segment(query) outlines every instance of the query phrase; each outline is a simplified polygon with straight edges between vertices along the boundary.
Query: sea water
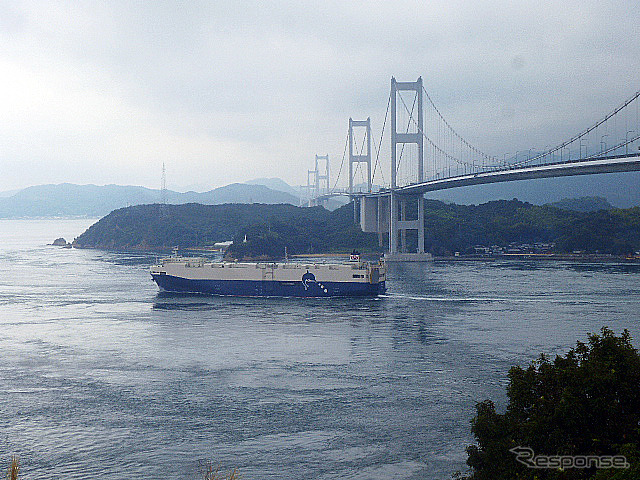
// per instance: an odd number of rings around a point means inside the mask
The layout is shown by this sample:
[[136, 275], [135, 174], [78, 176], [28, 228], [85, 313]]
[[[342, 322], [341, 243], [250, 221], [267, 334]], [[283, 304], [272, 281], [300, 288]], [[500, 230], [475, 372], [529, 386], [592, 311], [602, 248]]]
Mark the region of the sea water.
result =
[[60, 248], [46, 245], [61, 235], [70, 241], [92, 223], [91, 219], [61, 220], [0, 220], [0, 469], [14, 453], [20, 456], [23, 478], [51, 479], [146, 478], [203, 478], [199, 473], [206, 461], [227, 470], [236, 467], [246, 480], [277, 479], [448, 479], [455, 470], [465, 470], [465, 447], [474, 441], [469, 427], [477, 402], [490, 398], [503, 410], [508, 369], [513, 365], [527, 365], [541, 354], [561, 354], [606, 324], [618, 334], [626, 327], [639, 345], [640, 273], [639, 265], [527, 261], [447, 262], [389, 265], [388, 295], [367, 299], [224, 298], [159, 293], [148, 272], [155, 255]]

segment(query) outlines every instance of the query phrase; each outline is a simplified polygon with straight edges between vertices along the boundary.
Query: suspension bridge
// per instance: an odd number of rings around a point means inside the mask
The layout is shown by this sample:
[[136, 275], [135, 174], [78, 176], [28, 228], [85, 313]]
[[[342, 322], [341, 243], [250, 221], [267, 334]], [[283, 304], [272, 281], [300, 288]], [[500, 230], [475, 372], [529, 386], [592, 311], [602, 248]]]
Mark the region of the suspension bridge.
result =
[[[339, 172], [332, 189], [330, 181], [328, 155], [315, 155], [315, 170], [308, 170], [307, 205], [322, 204], [332, 197], [347, 196], [354, 202], [354, 220], [366, 232], [378, 232], [379, 243], [393, 255], [413, 253], [417, 259], [424, 255], [424, 193], [465, 186], [541, 178], [635, 171], [640, 171], [640, 91], [636, 93], [584, 130], [555, 146], [538, 151], [533, 149], [500, 158], [485, 153], [468, 141], [449, 124], [426, 91], [421, 77], [414, 82], [399, 82], [393, 77], [379, 142], [373, 142], [371, 120], [349, 120], [348, 132]], [[387, 122], [390, 129], [390, 174], [385, 178], [380, 155]], [[337, 189], [343, 170], [348, 177], [348, 187]], [[375, 185], [376, 174], [380, 174], [381, 188]]]

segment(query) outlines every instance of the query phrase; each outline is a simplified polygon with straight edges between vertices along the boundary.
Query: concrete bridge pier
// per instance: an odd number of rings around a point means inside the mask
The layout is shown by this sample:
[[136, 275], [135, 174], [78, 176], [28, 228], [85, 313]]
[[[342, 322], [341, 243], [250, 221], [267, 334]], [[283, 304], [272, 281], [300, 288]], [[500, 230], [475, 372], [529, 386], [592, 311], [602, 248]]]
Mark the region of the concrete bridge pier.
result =
[[380, 247], [385, 247], [385, 238], [388, 239], [389, 231], [389, 219], [390, 197], [384, 196], [379, 196], [375, 198], [377, 202], [375, 206], [376, 208], [376, 230], [378, 234], [378, 243]]
[[[432, 259], [431, 255], [424, 252], [424, 200], [422, 195], [401, 195], [392, 191], [388, 195], [372, 196], [360, 196], [357, 209], [360, 226], [364, 232], [373, 232], [378, 233], [379, 246], [384, 246], [384, 237], [388, 235], [388, 261], [426, 261]], [[407, 231], [416, 231], [415, 240], [415, 245], [408, 245]]]
[[389, 253], [393, 254], [398, 252], [398, 197], [393, 191], [390, 195], [390, 210], [389, 241]]
[[361, 209], [363, 202], [359, 202], [359, 201], [358, 197], [353, 196], [355, 197], [350, 197], [353, 202], [353, 206], [354, 224], [362, 223], [363, 222], [359, 219], [362, 219], [362, 214], [359, 210]]
[[[396, 199], [393, 203], [397, 206], [397, 210], [393, 212], [389, 235], [390, 235], [390, 245], [389, 252], [391, 255], [413, 253], [420, 254], [424, 254], [424, 200], [422, 195], [400, 195], [392, 192], [391, 197]], [[416, 242], [415, 246], [409, 246], [407, 242], [407, 231], [416, 230]], [[398, 248], [398, 233], [400, 238], [400, 243]], [[416, 208], [412, 213], [411, 208]]]
[[[402, 198], [399, 203], [400, 222], [407, 222], [407, 200], [404, 198]], [[400, 229], [400, 250], [399, 248], [400, 253], [407, 253], [407, 234], [406, 236], [407, 230], [405, 229]]]

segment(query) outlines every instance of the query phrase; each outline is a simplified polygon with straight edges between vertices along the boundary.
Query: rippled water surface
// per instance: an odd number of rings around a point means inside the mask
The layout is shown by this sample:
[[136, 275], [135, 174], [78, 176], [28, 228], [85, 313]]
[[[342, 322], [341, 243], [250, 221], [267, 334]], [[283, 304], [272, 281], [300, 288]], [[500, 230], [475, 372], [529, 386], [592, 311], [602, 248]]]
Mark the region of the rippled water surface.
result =
[[472, 442], [470, 428], [475, 402], [490, 398], [504, 406], [507, 369], [513, 364], [527, 364], [541, 353], [560, 354], [605, 324], [619, 333], [624, 327], [639, 339], [640, 265], [522, 262], [404, 264], [391, 266], [386, 297], [374, 299], [286, 299], [224, 298], [159, 294], [147, 271], [155, 257], [60, 248], [45, 245], [61, 235], [72, 240], [92, 222], [85, 220], [0, 220], [0, 456], [3, 464], [11, 453], [20, 454], [25, 478], [51, 479], [124, 478], [197, 478], [198, 464], [206, 459], [225, 468], [237, 467], [246, 479], [405, 479], [448, 478], [453, 471], [465, 468], [465, 446]]

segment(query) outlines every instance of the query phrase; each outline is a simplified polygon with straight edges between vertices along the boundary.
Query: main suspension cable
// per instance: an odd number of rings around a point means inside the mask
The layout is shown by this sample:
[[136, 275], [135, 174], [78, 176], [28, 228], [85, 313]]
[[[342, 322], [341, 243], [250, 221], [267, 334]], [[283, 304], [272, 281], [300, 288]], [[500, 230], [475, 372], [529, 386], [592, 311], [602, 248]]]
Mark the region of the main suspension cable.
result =
[[[375, 177], [375, 175], [378, 164], [380, 151], [385, 129], [387, 119], [390, 107], [391, 94], [390, 92], [388, 100], [386, 111], [384, 119], [379, 143], [377, 149], [374, 143], [374, 149], [376, 149], [376, 160], [374, 166], [372, 177], [372, 184]], [[383, 187], [386, 182], [384, 178], [382, 166], [381, 164], [380, 169], [380, 173], [382, 177]]]
[[338, 175], [336, 178], [333, 189], [332, 188], [331, 193], [335, 192], [341, 173], [344, 163], [347, 149], [348, 145], [348, 141], [349, 137], [347, 132], [346, 142], [345, 140], [345, 145], [341, 162], [339, 170]]

